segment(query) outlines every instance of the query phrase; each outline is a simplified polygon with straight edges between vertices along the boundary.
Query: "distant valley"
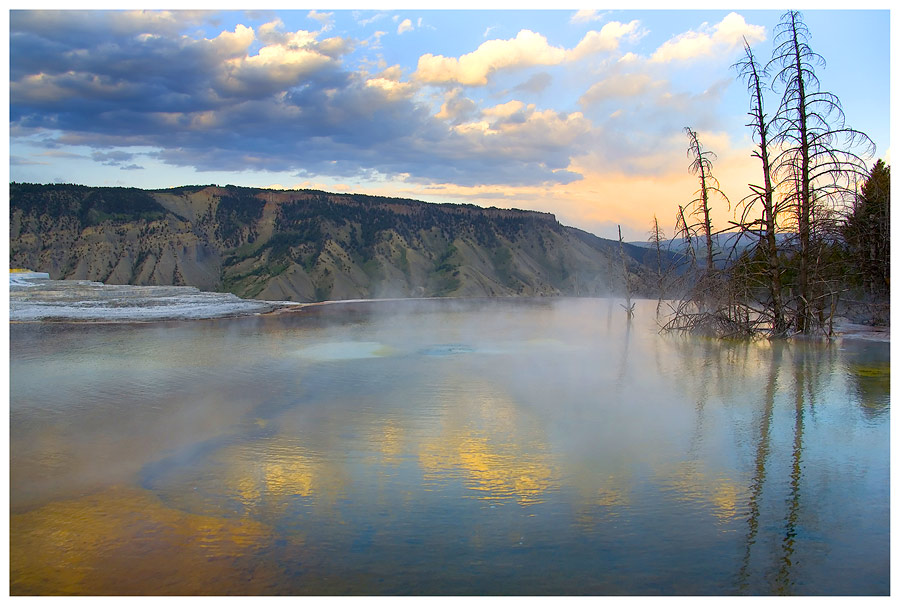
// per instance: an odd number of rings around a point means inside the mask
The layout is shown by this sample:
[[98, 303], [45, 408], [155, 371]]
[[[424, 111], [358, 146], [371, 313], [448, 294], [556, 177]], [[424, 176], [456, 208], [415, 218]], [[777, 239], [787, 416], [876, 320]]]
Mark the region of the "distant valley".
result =
[[[624, 294], [623, 260], [617, 243], [559, 223], [553, 215], [544, 213], [307, 190], [286, 191], [226, 186], [191, 186], [162, 190], [12, 183], [10, 187], [10, 265], [49, 273], [53, 279], [84, 279], [114, 284], [155, 285], [188, 285], [211, 291], [229, 292], [245, 298], [307, 302], [329, 300], [408, 297], [554, 296], [595, 296]], [[648, 293], [656, 271], [656, 254], [643, 246], [623, 245], [632, 294]]]

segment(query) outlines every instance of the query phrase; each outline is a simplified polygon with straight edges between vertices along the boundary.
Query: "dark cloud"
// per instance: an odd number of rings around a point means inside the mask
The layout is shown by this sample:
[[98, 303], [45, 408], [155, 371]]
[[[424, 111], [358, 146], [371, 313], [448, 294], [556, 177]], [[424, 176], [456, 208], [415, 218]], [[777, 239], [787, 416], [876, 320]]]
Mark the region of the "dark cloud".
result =
[[513, 88], [513, 90], [522, 91], [536, 94], [540, 93], [550, 86], [553, 78], [548, 72], [538, 72], [530, 77], [529, 79]]
[[[581, 176], [565, 171], [571, 155], [587, 142], [583, 134], [567, 132], [574, 127], [555, 115], [542, 117], [519, 111], [506, 117], [490, 137], [456, 128], [476, 113], [472, 101], [458, 100], [455, 121], [435, 118], [430, 107], [416, 100], [412, 84], [391, 81], [373, 82], [341, 65], [341, 57], [353, 48], [353, 40], [341, 38], [318, 39], [314, 32], [276, 32], [271, 35], [281, 41], [257, 52], [249, 50], [258, 40], [251, 29], [241, 26], [209, 39], [188, 36], [189, 28], [213, 18], [209, 13], [12, 12], [10, 18], [10, 132], [58, 132], [55, 143], [93, 147], [95, 161], [131, 170], [139, 169], [128, 153], [109, 149], [136, 146], [156, 148], [155, 157], [171, 165], [192, 167], [202, 171], [290, 171], [309, 176], [359, 177], [367, 174], [406, 175], [415, 182], [446, 182], [469, 186], [483, 183], [519, 185], [571, 181]], [[550, 82], [539, 74], [521, 86], [544, 87]]]
[[134, 158], [134, 154], [117, 150], [105, 152], [94, 151], [91, 156], [93, 160], [107, 166], [120, 166], [124, 163], [130, 161]]

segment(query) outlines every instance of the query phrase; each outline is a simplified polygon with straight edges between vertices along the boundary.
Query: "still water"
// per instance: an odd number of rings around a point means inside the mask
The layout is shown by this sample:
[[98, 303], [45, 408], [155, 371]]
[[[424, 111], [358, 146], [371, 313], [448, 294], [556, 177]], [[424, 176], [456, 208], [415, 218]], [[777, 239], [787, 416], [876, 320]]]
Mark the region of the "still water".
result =
[[630, 324], [617, 301], [552, 299], [537, 301], [444, 301], [331, 305], [268, 317], [123, 325], [39, 323], [10, 325], [10, 591], [21, 594], [889, 594], [889, 345], [882, 343], [739, 343], [657, 334], [654, 302], [641, 302]]

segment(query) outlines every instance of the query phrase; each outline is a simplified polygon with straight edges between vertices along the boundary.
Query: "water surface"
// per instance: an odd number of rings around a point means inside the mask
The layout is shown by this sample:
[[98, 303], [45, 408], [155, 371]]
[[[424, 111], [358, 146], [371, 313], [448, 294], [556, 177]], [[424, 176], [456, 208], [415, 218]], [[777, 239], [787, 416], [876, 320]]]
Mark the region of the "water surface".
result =
[[19, 324], [10, 325], [10, 561], [11, 593], [168, 594], [889, 594], [889, 345], [882, 343], [733, 343], [657, 334], [654, 302], [641, 302], [631, 324], [617, 301], [552, 299], [524, 301], [443, 301], [322, 306], [287, 315], [135, 325]]

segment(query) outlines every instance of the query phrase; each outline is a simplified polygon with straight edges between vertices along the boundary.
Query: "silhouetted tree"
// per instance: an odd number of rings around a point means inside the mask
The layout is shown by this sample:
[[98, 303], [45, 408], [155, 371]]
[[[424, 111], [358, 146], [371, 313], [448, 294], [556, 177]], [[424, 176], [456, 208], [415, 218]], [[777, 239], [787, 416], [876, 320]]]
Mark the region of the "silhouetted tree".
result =
[[698, 197], [692, 200], [690, 215], [698, 218], [700, 227], [705, 239], [706, 249], [706, 272], [711, 272], [714, 267], [712, 234], [712, 224], [710, 216], [710, 203], [713, 196], [718, 195], [727, 200], [720, 188], [719, 183], [712, 174], [712, 162], [716, 157], [714, 153], [702, 148], [697, 133], [687, 126], [684, 130], [689, 139], [688, 156], [692, 159], [689, 169], [692, 174], [698, 176], [700, 183], [700, 188], [697, 192]]
[[[761, 161], [762, 185], [750, 184], [751, 193], [741, 201], [742, 213], [739, 225], [742, 231], [759, 233], [758, 247], [767, 262], [765, 288], [768, 294], [767, 305], [757, 311], [771, 314], [773, 334], [782, 336], [788, 329], [783, 307], [781, 270], [776, 236], [778, 215], [781, 209], [776, 206], [774, 185], [772, 173], [770, 124], [767, 120], [764, 102], [764, 83], [768, 78], [768, 72], [756, 60], [745, 38], [744, 43], [745, 57], [735, 65], [741, 78], [745, 80], [751, 100], [750, 121], [747, 126], [751, 128], [756, 147], [752, 155]], [[759, 213], [751, 218], [754, 209]]]
[[775, 29], [775, 51], [769, 66], [775, 68], [774, 78], [783, 88], [781, 103], [773, 121], [774, 132], [773, 143], [779, 151], [772, 162], [776, 179], [775, 188], [783, 197], [781, 205], [786, 211], [789, 226], [797, 230], [798, 242], [797, 260], [798, 272], [793, 326], [801, 333], [810, 333], [823, 326], [822, 315], [826, 297], [830, 297], [833, 309], [836, 294], [833, 289], [823, 287], [820, 272], [826, 236], [833, 233], [835, 212], [851, 190], [854, 179], [866, 173], [864, 157], [874, 151], [874, 145], [865, 134], [847, 127], [839, 99], [835, 95], [821, 90], [815, 69], [825, 65], [824, 59], [809, 47], [810, 34], [798, 11], [788, 11]]
[[883, 160], [878, 160], [854, 200], [853, 205], [842, 230], [848, 249], [848, 255], [851, 266], [859, 276], [863, 287], [869, 294], [882, 297], [889, 295], [890, 261], [890, 166], [884, 164]]

